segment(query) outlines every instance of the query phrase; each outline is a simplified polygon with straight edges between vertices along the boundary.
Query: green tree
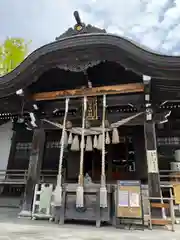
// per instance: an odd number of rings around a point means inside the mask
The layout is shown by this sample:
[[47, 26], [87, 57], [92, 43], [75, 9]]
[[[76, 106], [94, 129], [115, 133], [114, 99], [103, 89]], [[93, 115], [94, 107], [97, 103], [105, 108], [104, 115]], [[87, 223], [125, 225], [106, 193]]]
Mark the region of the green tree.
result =
[[28, 47], [30, 43], [31, 42], [26, 42], [24, 39], [20, 38], [7, 38], [1, 46], [0, 44], [0, 76], [4, 75], [10, 72], [14, 69], [24, 60], [28, 53]]

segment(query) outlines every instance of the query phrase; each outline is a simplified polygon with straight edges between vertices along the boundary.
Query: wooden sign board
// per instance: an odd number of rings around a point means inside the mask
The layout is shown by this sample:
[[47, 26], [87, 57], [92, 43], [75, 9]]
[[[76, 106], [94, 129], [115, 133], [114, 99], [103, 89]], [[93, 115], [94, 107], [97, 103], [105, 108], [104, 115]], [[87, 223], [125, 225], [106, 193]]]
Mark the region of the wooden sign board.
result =
[[35, 93], [35, 94], [31, 96], [32, 100], [37, 101], [43, 101], [52, 100], [63, 99], [68, 97], [70, 98], [74, 98], [88, 96], [95, 96], [110, 95], [122, 94], [133, 93], [139, 93], [144, 92], [144, 85], [141, 83], [129, 83], [131, 84], [126, 84], [107, 86], [103, 86], [91, 88], [90, 88], [70, 89], [58, 91], [48, 92]]
[[117, 217], [122, 218], [142, 218], [142, 205], [141, 186], [140, 181], [118, 181], [117, 184], [117, 197], [116, 206], [117, 208], [116, 213]]
[[175, 200], [175, 204], [180, 204], [180, 184], [176, 183], [178, 184], [173, 184], [174, 196]]

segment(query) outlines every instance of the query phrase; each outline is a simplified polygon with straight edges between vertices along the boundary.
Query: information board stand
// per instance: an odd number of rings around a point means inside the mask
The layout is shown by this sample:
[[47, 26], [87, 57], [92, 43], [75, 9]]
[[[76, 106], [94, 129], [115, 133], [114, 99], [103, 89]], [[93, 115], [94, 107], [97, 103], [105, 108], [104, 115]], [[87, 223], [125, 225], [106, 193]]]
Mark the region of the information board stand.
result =
[[141, 230], [143, 226], [143, 230], [144, 228], [144, 220], [143, 205], [142, 194], [141, 185], [140, 181], [117, 181], [116, 200], [116, 227], [126, 226], [129, 225], [129, 229], [133, 226], [141, 226]]

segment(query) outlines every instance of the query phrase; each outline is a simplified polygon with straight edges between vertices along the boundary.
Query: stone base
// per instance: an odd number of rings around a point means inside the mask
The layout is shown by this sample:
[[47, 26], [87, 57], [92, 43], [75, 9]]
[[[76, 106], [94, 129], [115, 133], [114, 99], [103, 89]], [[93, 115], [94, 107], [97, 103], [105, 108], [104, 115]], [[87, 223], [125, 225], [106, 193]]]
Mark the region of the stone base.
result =
[[32, 215], [32, 212], [31, 211], [23, 210], [18, 214], [19, 219], [20, 218], [24, 218], [22, 217], [29, 218], [31, 219]]

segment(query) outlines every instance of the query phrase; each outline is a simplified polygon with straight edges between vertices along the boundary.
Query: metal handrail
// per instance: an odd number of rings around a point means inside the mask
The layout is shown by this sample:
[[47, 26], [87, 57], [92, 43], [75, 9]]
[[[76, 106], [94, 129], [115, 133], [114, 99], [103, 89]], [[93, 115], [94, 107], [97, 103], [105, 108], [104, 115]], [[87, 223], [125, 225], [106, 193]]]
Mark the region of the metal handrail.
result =
[[[10, 172], [28, 172], [28, 169], [23, 170], [21, 169], [15, 169], [1, 170], [0, 168], [0, 173], [3, 172], [7, 172], [5, 173]], [[41, 172], [57, 172], [57, 170], [41, 170]]]
[[160, 170], [160, 182], [162, 183], [169, 184], [167, 183], [171, 184], [175, 183], [180, 182], [180, 173], [178, 176], [177, 171], [171, 170]]
[[168, 177], [174, 178], [172, 177], [180, 178], [180, 175], [172, 174], [174, 175], [160, 175], [160, 178], [167, 178], [165, 177], [170, 178]]
[[176, 170], [172, 170], [168, 169], [170, 170], [162, 170], [158, 171], [161, 173], [170, 172], [168, 173], [174, 172], [178, 172]]
[[[10, 170], [0, 170], [0, 183], [20, 183], [25, 184], [27, 180], [28, 174], [28, 170], [16, 169], [12, 169]], [[41, 170], [40, 177], [40, 182], [43, 182], [44, 180], [48, 178], [48, 179], [53, 178], [51, 179], [56, 179], [57, 175], [57, 171], [55, 170]]]

